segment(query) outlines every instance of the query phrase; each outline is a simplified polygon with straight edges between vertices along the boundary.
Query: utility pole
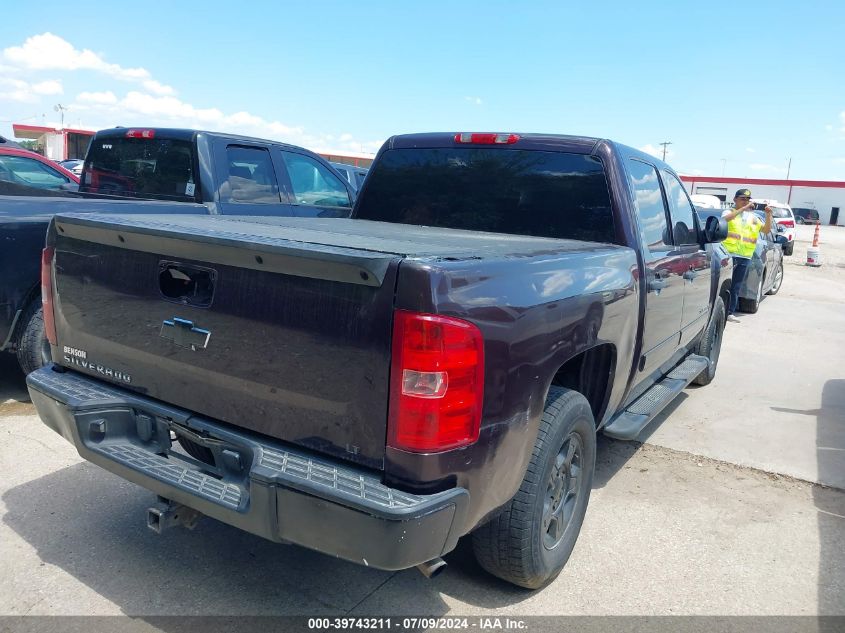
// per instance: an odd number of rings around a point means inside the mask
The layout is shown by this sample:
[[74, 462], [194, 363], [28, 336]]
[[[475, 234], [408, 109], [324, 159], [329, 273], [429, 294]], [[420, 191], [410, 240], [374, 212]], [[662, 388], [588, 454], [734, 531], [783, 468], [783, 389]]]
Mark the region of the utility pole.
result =
[[57, 104], [53, 107], [55, 111], [60, 113], [61, 119], [61, 128], [59, 129], [64, 129], [64, 112], [68, 109], [67, 107], [62, 105], [63, 104]]
[[791, 167], [791, 158], [790, 156], [788, 163], [787, 173], [786, 178], [788, 180], [790, 175]]
[[664, 162], [666, 158], [667, 146], [673, 143], [668, 141], [666, 142], [659, 143], [659, 145], [663, 146], [663, 154], [662, 159]]

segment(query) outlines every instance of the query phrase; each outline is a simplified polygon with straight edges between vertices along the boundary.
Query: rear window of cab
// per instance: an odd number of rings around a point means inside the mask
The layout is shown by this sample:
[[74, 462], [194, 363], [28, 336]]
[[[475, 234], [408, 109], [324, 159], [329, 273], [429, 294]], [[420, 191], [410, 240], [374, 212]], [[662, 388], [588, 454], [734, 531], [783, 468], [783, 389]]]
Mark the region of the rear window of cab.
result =
[[121, 196], [189, 202], [199, 201], [194, 170], [194, 150], [192, 141], [162, 138], [157, 135], [152, 138], [120, 137], [95, 138], [89, 149], [81, 180], [80, 191]]
[[360, 200], [355, 217], [369, 220], [530, 236], [559, 238], [612, 243], [616, 235], [608, 186], [603, 165], [598, 158], [586, 154], [495, 148], [404, 148], [384, 151], [378, 163], [367, 175], [367, 192]]

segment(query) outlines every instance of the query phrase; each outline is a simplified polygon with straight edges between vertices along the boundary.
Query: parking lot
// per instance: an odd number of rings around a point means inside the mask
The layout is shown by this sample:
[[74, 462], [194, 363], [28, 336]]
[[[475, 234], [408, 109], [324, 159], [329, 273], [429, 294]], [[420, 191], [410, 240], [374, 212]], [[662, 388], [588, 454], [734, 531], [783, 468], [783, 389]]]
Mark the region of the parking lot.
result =
[[727, 327], [718, 374], [711, 386], [687, 389], [634, 443], [600, 439], [596, 477], [586, 520], [572, 558], [558, 579], [541, 592], [519, 590], [485, 575], [475, 563], [465, 542], [447, 558], [448, 570], [431, 581], [413, 569], [395, 574], [371, 570], [294, 547], [279, 546], [206, 518], [194, 531], [172, 530], [159, 537], [145, 527], [145, 510], [154, 499], [150, 493], [81, 460], [69, 444], [39, 422], [11, 356], [0, 359], [0, 557], [6, 572], [0, 576], [0, 608], [5, 615], [162, 615], [401, 614], [442, 615], [646, 614], [791, 615], [845, 614], [845, 301], [845, 228], [821, 227], [822, 268], [803, 265], [814, 227], [800, 226], [794, 256], [785, 259], [785, 279], [779, 294], [762, 302], [759, 312]]

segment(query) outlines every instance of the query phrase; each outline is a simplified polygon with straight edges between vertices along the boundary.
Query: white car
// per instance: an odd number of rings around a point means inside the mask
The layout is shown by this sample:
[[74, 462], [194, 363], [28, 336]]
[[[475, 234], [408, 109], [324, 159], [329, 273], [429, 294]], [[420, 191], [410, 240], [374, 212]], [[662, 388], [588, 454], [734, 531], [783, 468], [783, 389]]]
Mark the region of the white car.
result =
[[84, 160], [80, 159], [66, 159], [68, 160], [57, 161], [59, 165], [70, 171], [76, 175], [77, 177], [81, 177], [82, 172], [84, 164]]
[[723, 207], [721, 201], [717, 196], [706, 194], [693, 194], [689, 196], [694, 205], [704, 208], [713, 209], [719, 209]]
[[776, 227], [777, 234], [785, 236], [788, 241], [783, 247], [783, 255], [788, 256], [793, 255], [796, 226], [795, 217], [791, 208], [788, 204], [783, 203], [770, 199], [759, 199], [755, 198], [751, 200], [753, 201], [755, 210], [763, 211], [766, 205], [773, 209], [772, 217], [776, 224], [785, 227], [782, 231]]

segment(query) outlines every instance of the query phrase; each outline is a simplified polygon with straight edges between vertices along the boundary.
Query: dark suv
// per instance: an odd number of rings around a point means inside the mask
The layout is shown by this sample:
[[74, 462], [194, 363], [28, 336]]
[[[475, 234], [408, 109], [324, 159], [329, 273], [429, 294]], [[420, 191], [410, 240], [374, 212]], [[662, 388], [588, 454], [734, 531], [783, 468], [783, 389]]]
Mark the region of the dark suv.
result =
[[795, 219], [798, 224], [817, 224], [819, 221], [819, 215], [818, 210], [806, 208], [793, 208]]

